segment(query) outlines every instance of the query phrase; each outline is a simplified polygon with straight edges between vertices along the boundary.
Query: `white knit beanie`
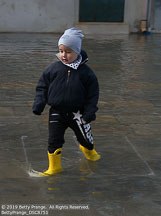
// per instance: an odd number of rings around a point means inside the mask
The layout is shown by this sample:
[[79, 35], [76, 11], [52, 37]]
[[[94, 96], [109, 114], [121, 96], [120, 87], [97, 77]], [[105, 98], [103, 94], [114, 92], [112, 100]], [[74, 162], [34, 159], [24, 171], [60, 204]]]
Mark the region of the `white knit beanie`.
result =
[[74, 27], [66, 30], [65, 30], [64, 34], [61, 36], [58, 42], [58, 46], [62, 45], [66, 46], [70, 48], [76, 53], [79, 55], [81, 51], [81, 47], [82, 39], [84, 36], [81, 32], [82, 32], [81, 30], [77, 29]]

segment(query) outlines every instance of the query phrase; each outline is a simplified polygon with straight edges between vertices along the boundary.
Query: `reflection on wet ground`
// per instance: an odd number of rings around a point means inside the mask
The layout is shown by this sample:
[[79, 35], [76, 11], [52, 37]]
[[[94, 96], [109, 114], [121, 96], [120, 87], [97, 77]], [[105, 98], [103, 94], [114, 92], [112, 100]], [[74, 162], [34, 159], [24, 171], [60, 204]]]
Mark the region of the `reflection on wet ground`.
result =
[[100, 88], [99, 110], [97, 116], [97, 121], [92, 123], [92, 127], [97, 151], [101, 153], [102, 159], [95, 163], [87, 161], [80, 152], [72, 130], [66, 130], [66, 142], [63, 148], [62, 165], [65, 171], [58, 175], [46, 178], [36, 178], [28, 176], [28, 169], [43, 170], [48, 167], [47, 152], [47, 135], [48, 107], [46, 107], [44, 114], [40, 117], [32, 115], [31, 108], [36, 84], [42, 72], [56, 57], [58, 35], [48, 34], [0, 34], [0, 174], [0, 198], [1, 204], [39, 204], [68, 205], [72, 204], [79, 205], [88, 205], [89, 209], [81, 210], [51, 210], [48, 214], [65, 216], [69, 215], [116, 216], [161, 216], [161, 210], [161, 51], [161, 35], [153, 35], [107, 36], [107, 38], [87, 39], [83, 40], [83, 48], [88, 52], [89, 58], [88, 64], [93, 68], [99, 80]]

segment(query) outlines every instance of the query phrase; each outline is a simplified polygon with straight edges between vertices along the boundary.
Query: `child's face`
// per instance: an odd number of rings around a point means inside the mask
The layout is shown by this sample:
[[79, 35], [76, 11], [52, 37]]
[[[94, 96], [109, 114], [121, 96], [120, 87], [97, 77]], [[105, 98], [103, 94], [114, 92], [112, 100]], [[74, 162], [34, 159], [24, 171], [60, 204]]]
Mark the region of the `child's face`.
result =
[[78, 54], [73, 51], [73, 50], [66, 46], [62, 45], [60, 45], [59, 48], [59, 56], [62, 61], [66, 64], [69, 64], [73, 62], [78, 58]]

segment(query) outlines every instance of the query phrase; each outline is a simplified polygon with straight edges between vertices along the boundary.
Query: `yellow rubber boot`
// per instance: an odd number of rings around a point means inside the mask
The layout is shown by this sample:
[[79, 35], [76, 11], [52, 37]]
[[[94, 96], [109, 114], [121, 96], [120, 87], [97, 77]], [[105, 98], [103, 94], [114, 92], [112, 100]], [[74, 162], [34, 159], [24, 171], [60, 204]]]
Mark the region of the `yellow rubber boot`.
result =
[[83, 146], [81, 145], [79, 145], [80, 150], [81, 150], [87, 159], [91, 161], [96, 161], [100, 159], [101, 157], [96, 151], [95, 149], [89, 150]]
[[41, 171], [39, 174], [41, 176], [45, 176], [52, 175], [62, 172], [63, 170], [61, 166], [61, 162], [62, 148], [57, 149], [54, 153], [49, 153], [48, 151], [49, 167], [47, 171], [46, 169], [46, 171], [42, 173]]

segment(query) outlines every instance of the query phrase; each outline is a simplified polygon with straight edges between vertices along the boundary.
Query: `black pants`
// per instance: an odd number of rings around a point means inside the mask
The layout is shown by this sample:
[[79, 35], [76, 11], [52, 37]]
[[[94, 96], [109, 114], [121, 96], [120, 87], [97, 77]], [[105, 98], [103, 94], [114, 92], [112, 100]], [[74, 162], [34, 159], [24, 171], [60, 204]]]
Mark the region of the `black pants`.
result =
[[92, 150], [94, 146], [93, 145], [93, 137], [91, 133], [91, 128], [90, 124], [83, 124], [82, 120], [82, 116], [80, 112], [81, 111], [73, 112], [66, 112], [55, 110], [52, 107], [49, 112], [49, 133], [48, 146], [48, 150], [51, 154], [52, 153], [57, 149], [62, 147], [65, 141], [64, 140], [64, 135], [67, 128], [70, 127], [74, 132], [76, 136], [79, 143], [83, 146], [90, 150]]

